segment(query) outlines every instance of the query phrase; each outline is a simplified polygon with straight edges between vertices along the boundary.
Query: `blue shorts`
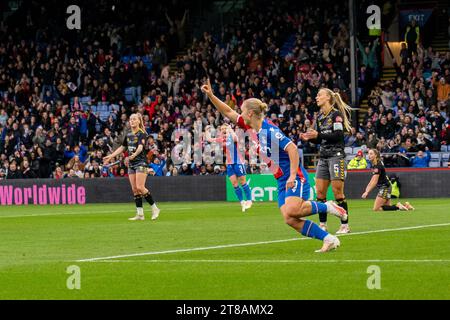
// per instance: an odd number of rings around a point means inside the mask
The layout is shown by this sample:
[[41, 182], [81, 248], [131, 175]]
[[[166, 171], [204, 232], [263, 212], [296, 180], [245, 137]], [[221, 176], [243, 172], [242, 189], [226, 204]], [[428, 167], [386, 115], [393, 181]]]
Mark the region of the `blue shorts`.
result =
[[235, 175], [238, 177], [245, 176], [246, 174], [246, 170], [244, 165], [240, 164], [230, 164], [232, 165], [227, 165], [227, 176], [230, 177], [234, 175]]
[[310, 185], [308, 179], [306, 178], [302, 184], [300, 177], [297, 176], [296, 183], [293, 188], [286, 190], [286, 181], [278, 183], [278, 205], [280, 209], [285, 203], [285, 199], [292, 196], [301, 198], [305, 201], [309, 200], [310, 196]]

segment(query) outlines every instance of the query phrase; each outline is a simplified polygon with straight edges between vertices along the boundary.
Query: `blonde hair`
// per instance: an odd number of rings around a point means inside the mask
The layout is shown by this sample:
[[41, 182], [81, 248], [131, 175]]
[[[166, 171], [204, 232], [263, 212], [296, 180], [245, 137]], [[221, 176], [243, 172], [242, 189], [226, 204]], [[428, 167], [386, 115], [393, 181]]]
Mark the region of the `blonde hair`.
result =
[[250, 98], [246, 100], [245, 101], [246, 107], [247, 109], [252, 111], [258, 116], [261, 118], [263, 118], [268, 110], [268, 105], [259, 99], [255, 98]]
[[372, 162], [376, 165], [381, 162], [381, 155], [380, 151], [374, 148], [373, 148], [368, 151], [373, 151], [375, 154], [375, 161]]
[[138, 126], [139, 130], [143, 132], [143, 133], [147, 133], [146, 132], [144, 124], [143, 118], [141, 113], [135, 113], [131, 115], [130, 118], [133, 116], [136, 116], [138, 118], [139, 122]]
[[352, 108], [343, 101], [340, 94], [333, 91], [327, 88], [322, 88], [324, 89], [320, 89], [326, 91], [330, 97], [330, 103], [333, 107], [337, 107], [338, 111], [339, 110], [343, 117], [343, 123], [345, 128], [347, 132], [350, 132], [352, 127], [351, 124], [351, 114], [354, 109]]

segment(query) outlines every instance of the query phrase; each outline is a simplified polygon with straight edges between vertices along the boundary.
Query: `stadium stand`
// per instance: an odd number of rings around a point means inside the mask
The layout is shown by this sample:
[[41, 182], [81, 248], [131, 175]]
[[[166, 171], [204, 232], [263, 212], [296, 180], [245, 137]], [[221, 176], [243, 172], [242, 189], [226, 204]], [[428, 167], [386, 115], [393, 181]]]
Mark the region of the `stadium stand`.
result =
[[[192, 133], [197, 124], [216, 127], [227, 120], [214, 111], [200, 91], [201, 84], [209, 76], [218, 96], [239, 112], [243, 99], [256, 96], [269, 104], [268, 116], [301, 148], [306, 165], [315, 165], [311, 155], [317, 154], [317, 146], [299, 141], [299, 135], [313, 125], [318, 113], [315, 97], [321, 86], [340, 92], [347, 102], [350, 95], [349, 36], [346, 6], [330, 1], [277, 2], [273, 1], [248, 1], [246, 6], [236, 6], [237, 13], [227, 23], [192, 37], [191, 8], [178, 1], [147, 4], [137, 1], [127, 1], [127, 8], [111, 8], [112, 1], [84, 1], [82, 6], [110, 12], [101, 21], [88, 13], [81, 32], [67, 31], [51, 27], [63, 23], [56, 12], [65, 11], [66, 1], [49, 1], [47, 6], [37, 8], [21, 7], [10, 15], [0, 28], [0, 179], [18, 177], [9, 173], [11, 165], [40, 178], [65, 176], [96, 177], [125, 176], [124, 162], [108, 171], [101, 166], [101, 158], [121, 143], [130, 113], [142, 112], [149, 135], [148, 156], [152, 166], [163, 163], [162, 175], [193, 174], [224, 174], [224, 164], [199, 164], [175, 165], [171, 159], [171, 151], [177, 144], [172, 134], [185, 130]], [[367, 104], [367, 112], [360, 115], [359, 126], [345, 139], [349, 161], [360, 149], [377, 148], [386, 155], [386, 166], [410, 165], [411, 158], [427, 148], [431, 151], [430, 167], [447, 166], [450, 140], [449, 105], [450, 81], [450, 53], [419, 45], [417, 53], [408, 57], [387, 74], [380, 58], [381, 46], [374, 38], [361, 35], [359, 39], [359, 59], [368, 63], [359, 69], [360, 100]], [[85, 148], [88, 155], [78, 174], [74, 174], [72, 160]], [[249, 173], [263, 172], [267, 169], [247, 165]], [[409, 161], [401, 161], [405, 155]]]

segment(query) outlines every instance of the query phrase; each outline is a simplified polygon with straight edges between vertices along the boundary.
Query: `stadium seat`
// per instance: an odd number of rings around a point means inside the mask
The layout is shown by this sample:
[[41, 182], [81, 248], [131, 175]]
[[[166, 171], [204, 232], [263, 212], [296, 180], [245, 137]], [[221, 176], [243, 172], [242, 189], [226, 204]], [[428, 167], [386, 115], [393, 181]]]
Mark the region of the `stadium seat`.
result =
[[450, 150], [449, 150], [447, 145], [441, 145], [441, 152], [445, 152], [450, 151]]
[[81, 97], [79, 100], [82, 104], [86, 104], [90, 103], [92, 99], [91, 98], [90, 96], [83, 96], [85, 97]]
[[348, 155], [349, 154], [353, 154], [352, 147], [345, 147], [344, 152]]
[[122, 60], [122, 62], [126, 64], [130, 62], [131, 58], [130, 56], [123, 56], [121, 60]]
[[440, 167], [441, 167], [441, 163], [440, 163], [439, 159], [432, 159], [431, 161], [430, 159], [429, 167], [433, 168]]
[[431, 160], [437, 160], [435, 159], [439, 160], [440, 158], [440, 153], [431, 153]]
[[356, 153], [363, 148], [360, 147], [353, 147], [352, 150], [352, 154], [356, 154]]
[[110, 114], [109, 112], [105, 111], [101, 111], [100, 114], [100, 118], [102, 121], [106, 121], [108, 118]]
[[132, 102], [133, 99], [132, 94], [131, 88], [125, 88], [125, 93], [124, 91], [125, 98], [127, 102]]

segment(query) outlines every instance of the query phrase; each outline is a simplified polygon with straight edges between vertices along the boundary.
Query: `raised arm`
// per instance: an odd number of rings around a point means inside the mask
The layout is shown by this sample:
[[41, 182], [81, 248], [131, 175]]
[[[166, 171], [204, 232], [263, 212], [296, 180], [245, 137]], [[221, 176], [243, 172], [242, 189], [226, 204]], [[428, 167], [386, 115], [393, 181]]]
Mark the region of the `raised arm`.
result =
[[166, 19], [167, 19], [171, 27], [175, 26], [174, 25], [173, 22], [168, 15], [166, 11], [165, 13]]
[[181, 27], [184, 27], [186, 21], [187, 13], [188, 15], [188, 10], [185, 10], [181, 23], [180, 22]]
[[222, 115], [228, 118], [234, 123], [236, 123], [239, 116], [240, 115], [236, 112], [230, 107], [219, 99], [213, 94], [212, 87], [210, 83], [210, 80], [208, 79], [206, 84], [201, 87], [202, 92], [204, 92], [208, 97], [213, 104]]

